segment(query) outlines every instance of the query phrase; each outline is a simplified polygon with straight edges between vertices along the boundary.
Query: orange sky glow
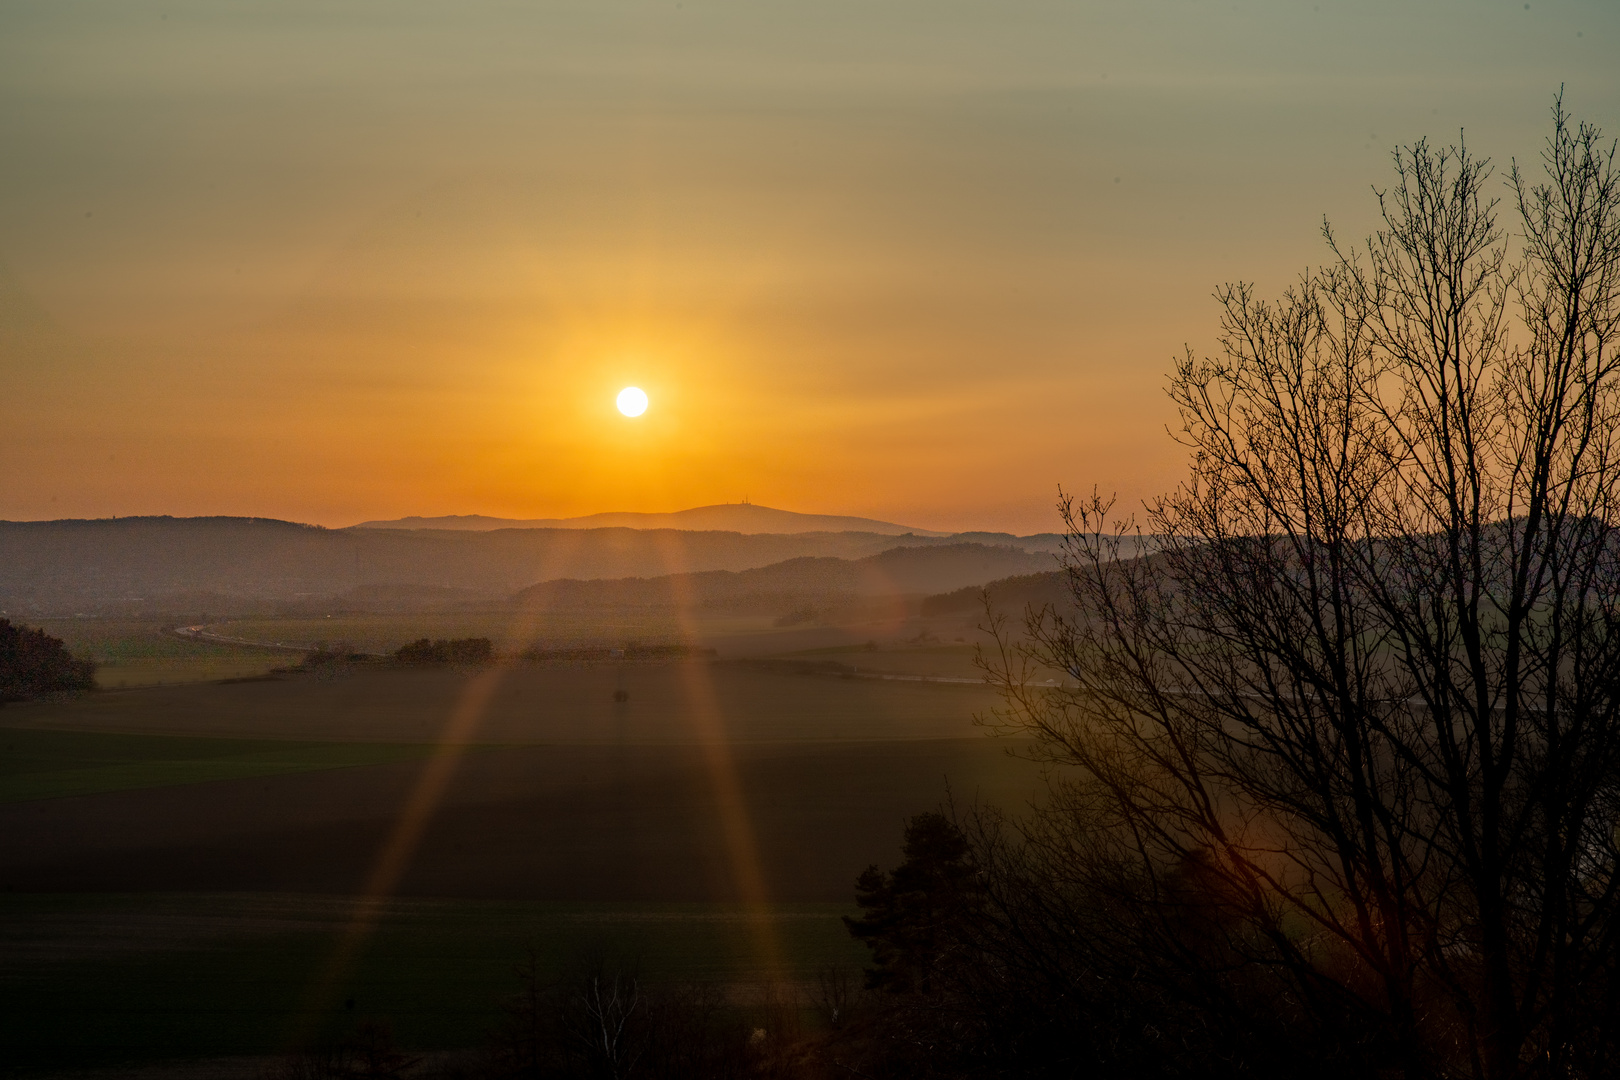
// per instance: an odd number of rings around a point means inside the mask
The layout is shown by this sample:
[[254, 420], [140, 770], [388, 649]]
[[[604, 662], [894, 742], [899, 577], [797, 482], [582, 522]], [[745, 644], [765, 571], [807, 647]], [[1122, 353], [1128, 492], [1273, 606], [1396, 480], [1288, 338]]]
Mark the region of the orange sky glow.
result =
[[[1128, 505], [1173, 485], [1182, 467], [1162, 380], [1181, 348], [1213, 345], [1215, 286], [1242, 277], [1273, 293], [1319, 256], [1322, 215], [1353, 236], [1369, 229], [1393, 144], [1457, 134], [1501, 164], [1535, 155], [1558, 84], [1575, 114], [1620, 134], [1620, 15], [1610, 3], [1153, 3], [838, 3], [795, 5], [692, 3], [8, 4], [0, 22], [0, 519], [224, 512], [339, 525], [412, 513], [552, 517], [616, 510], [660, 511], [742, 499], [807, 512], [861, 514], [937, 529], [1053, 530], [1057, 488], [1117, 491]], [[624, 385], [646, 389], [652, 407], [631, 422], [613, 404]]]

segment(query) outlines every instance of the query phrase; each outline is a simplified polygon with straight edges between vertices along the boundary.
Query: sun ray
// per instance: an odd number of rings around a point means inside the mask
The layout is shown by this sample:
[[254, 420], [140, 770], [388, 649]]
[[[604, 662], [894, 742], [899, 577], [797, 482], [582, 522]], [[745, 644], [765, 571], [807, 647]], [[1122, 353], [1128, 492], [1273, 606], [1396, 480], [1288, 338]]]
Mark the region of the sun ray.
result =
[[291, 1044], [296, 1047], [306, 1044], [314, 1034], [343, 981], [351, 974], [359, 952], [382, 917], [384, 909], [410, 864], [423, 833], [438, 808], [506, 670], [500, 665], [478, 672], [468, 680], [434, 748], [374, 860], [332, 952], [307, 991]]
[[[323, 1016], [329, 1011], [344, 980], [349, 977], [367, 940], [375, 929], [415, 855], [423, 833], [440, 806], [460, 764], [487, 715], [490, 704], [518, 658], [509, 654], [491, 667], [473, 674], [463, 687], [427, 760], [371, 865], [360, 893], [353, 899], [347, 919], [330, 954], [309, 984], [288, 1045], [300, 1048], [316, 1035]], [[509, 624], [505, 641], [518, 649], [530, 642], [547, 612], [543, 600], [520, 605]], [[570, 533], [562, 537], [534, 572], [544, 581], [566, 566], [584, 537]]]
[[[758, 840], [709, 665], [688, 660], [681, 665], [682, 685], [688, 703], [693, 737], [700, 747], [708, 780], [718, 808], [721, 833], [734, 889], [747, 918], [755, 961], [774, 983], [780, 980], [784, 972], [781, 946], [769, 909], [769, 895]], [[696, 603], [686, 576], [690, 564], [684, 546], [676, 533], [661, 531], [655, 534], [655, 548], [670, 579], [678, 629], [683, 641], [691, 645], [700, 639], [695, 616]]]

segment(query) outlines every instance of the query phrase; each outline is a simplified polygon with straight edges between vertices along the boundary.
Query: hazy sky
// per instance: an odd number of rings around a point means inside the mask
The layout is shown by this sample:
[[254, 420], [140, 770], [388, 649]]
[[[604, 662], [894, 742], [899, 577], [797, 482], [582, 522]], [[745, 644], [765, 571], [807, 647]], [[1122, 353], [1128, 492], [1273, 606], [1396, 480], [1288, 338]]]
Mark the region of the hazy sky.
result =
[[[1175, 353], [1212, 343], [1216, 284], [1243, 277], [1271, 293], [1319, 256], [1322, 215], [1351, 235], [1367, 231], [1394, 143], [1466, 136], [1501, 165], [1537, 154], [1558, 85], [1574, 113], [1620, 136], [1620, 5], [1611, 0], [980, 2], [331, 2], [8, 2], [0, 6], [0, 518], [232, 513], [337, 524], [420, 512], [547, 516], [751, 500], [800, 511], [868, 514], [933, 528], [1053, 529], [1056, 485], [1138, 499], [1174, 484], [1182, 465], [1161, 386]], [[646, 388], [653, 405], [637, 422], [618, 417], [612, 399], [628, 383]]]

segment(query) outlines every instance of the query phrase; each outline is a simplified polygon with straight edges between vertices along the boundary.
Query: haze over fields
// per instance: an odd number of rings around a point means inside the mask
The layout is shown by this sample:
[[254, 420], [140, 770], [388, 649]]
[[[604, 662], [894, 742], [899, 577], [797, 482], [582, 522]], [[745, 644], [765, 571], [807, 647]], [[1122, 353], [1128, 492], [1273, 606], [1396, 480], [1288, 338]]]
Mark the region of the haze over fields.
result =
[[[563, 606], [670, 606], [677, 594], [704, 607], [745, 605], [759, 611], [840, 597], [925, 595], [1054, 567], [1056, 535], [965, 534], [957, 536], [820, 531], [764, 532], [762, 524], [824, 525], [845, 520], [807, 517], [761, 507], [717, 507], [668, 518], [754, 525], [748, 532], [653, 528], [529, 525], [483, 529], [361, 526], [337, 530], [264, 519], [132, 518], [96, 521], [0, 522], [0, 610], [46, 614], [213, 611], [292, 603], [315, 608], [410, 610], [466, 604], [554, 602]], [[610, 588], [603, 579], [630, 579]]]
[[[580, 522], [372, 522], [342, 530], [253, 518], [154, 518], [0, 523], [0, 615], [33, 617], [100, 666], [101, 693], [11, 704], [0, 717], [0, 883], [9, 898], [0, 945], [13, 978], [0, 991], [0, 1051], [40, 1066], [265, 1052], [303, 1022], [340, 1037], [348, 1022], [342, 1000], [362, 999], [416, 1047], [468, 1047], [486, 1036], [515, 958], [526, 949], [551, 971], [574, 962], [583, 941], [636, 942], [655, 978], [803, 981], [859, 959], [838, 918], [861, 867], [893, 858], [896, 821], [957, 791], [1015, 806], [1032, 797], [1037, 770], [976, 733], [974, 718], [997, 702], [972, 660], [978, 611], [960, 601], [985, 586], [1018, 602], [1055, 595], [1057, 535], [926, 535], [883, 521], [798, 515], [759, 506], [722, 506], [669, 515], [603, 515]], [[495, 666], [393, 664], [382, 658], [410, 640], [474, 636], [495, 641]], [[314, 983], [357, 902], [380, 914], [332, 999]], [[380, 907], [373, 901], [380, 859], [425, 805]], [[339, 638], [370, 655], [297, 664], [308, 646]], [[75, 982], [78, 957], [92, 957], [123, 1004]], [[153, 981], [147, 955], [182, 974]], [[253, 974], [222, 984], [211, 964]], [[102, 944], [114, 925], [120, 943], [134, 962]], [[203, 941], [178, 952], [168, 938]]]

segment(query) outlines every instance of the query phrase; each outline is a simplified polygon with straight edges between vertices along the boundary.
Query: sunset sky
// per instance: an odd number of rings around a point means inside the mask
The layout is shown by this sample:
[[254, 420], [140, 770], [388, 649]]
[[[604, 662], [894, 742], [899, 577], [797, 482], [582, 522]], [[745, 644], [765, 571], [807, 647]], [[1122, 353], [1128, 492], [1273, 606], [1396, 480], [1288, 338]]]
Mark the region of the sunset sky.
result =
[[[0, 518], [242, 513], [337, 525], [409, 514], [571, 515], [614, 510], [660, 511], [742, 499], [793, 510], [874, 516], [935, 529], [1053, 530], [1057, 485], [1141, 499], [1174, 484], [1183, 464], [1161, 387], [1175, 353], [1212, 346], [1217, 284], [1243, 277], [1271, 294], [1320, 256], [1323, 214], [1350, 236], [1366, 233], [1394, 143], [1466, 137], [1500, 166], [1536, 155], [1559, 84], [1573, 113], [1620, 136], [1620, 5], [1608, 0], [985, 2], [324, 2], [9, 2], [0, 14]], [[634, 384], [652, 401], [638, 420], [619, 416], [613, 398]]]

